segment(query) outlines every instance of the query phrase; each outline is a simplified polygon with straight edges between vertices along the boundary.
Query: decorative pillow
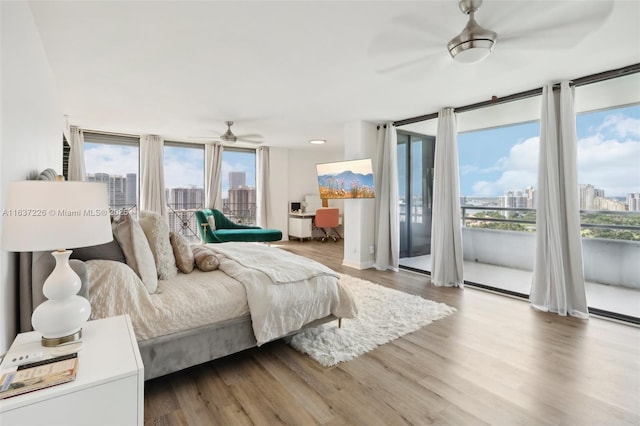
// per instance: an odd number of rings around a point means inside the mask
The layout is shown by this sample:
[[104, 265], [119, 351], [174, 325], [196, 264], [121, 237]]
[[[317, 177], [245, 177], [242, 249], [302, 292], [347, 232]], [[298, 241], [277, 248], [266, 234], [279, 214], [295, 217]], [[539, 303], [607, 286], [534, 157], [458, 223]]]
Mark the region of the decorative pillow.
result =
[[169, 237], [175, 258], [176, 264], [179, 270], [184, 273], [189, 273], [193, 271], [194, 267], [194, 255], [190, 245], [186, 239], [181, 235], [174, 232], [170, 232]]
[[219, 261], [215, 253], [209, 249], [203, 246], [192, 246], [192, 249], [196, 265], [201, 270], [205, 272], [212, 271], [218, 269], [219, 265]]
[[112, 226], [114, 237], [120, 245], [125, 256], [126, 264], [130, 266], [141, 279], [149, 293], [153, 293], [157, 290], [158, 278], [155, 263], [152, 252], [144, 232], [138, 223], [128, 214], [119, 216], [113, 220]]
[[213, 231], [217, 229], [216, 227], [215, 218], [213, 215], [211, 215], [207, 217], [207, 220], [210, 230]]
[[93, 260], [111, 260], [126, 263], [124, 252], [116, 240], [114, 239], [113, 241], [103, 244], [86, 247], [76, 248], [72, 249], [72, 253], [70, 258], [84, 261]]
[[177, 276], [176, 260], [173, 251], [169, 238], [169, 229], [166, 221], [159, 213], [147, 211], [142, 211], [138, 222], [145, 234], [154, 257], [158, 279], [167, 280]]

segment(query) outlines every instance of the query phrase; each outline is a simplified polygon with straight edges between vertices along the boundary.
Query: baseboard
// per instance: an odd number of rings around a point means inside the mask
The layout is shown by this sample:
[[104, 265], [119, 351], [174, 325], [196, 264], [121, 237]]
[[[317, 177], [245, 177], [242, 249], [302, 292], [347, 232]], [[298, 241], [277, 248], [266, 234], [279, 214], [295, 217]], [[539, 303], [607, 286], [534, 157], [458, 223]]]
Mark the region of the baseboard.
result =
[[343, 259], [342, 265], [348, 267], [360, 270], [367, 269], [374, 267], [374, 261], [368, 261], [360, 263], [345, 259]]

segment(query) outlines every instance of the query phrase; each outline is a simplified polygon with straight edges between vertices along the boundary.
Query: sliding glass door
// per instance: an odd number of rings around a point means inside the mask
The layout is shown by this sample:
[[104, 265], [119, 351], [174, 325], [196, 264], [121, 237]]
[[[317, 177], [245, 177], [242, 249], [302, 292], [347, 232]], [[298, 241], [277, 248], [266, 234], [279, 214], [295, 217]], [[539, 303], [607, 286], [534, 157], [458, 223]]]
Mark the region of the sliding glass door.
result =
[[421, 256], [430, 254], [430, 247], [433, 191], [433, 180], [435, 137], [408, 132], [398, 130], [398, 178], [400, 225], [400, 258]]

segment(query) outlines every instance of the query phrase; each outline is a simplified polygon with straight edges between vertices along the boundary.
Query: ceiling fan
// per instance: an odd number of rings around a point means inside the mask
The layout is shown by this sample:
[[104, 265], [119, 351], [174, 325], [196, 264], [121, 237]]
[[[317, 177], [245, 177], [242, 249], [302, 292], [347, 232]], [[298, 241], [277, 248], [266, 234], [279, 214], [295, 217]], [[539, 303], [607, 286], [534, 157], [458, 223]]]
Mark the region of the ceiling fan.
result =
[[262, 136], [257, 134], [235, 135], [231, 130], [231, 126], [235, 123], [232, 121], [225, 121], [227, 128], [226, 132], [220, 136], [220, 139], [225, 142], [234, 143], [237, 141], [251, 143], [256, 144], [260, 144], [263, 142], [250, 139], [251, 138], [259, 138]]
[[[452, 22], [458, 19], [451, 9], [451, 3], [423, 3], [412, 12], [392, 17], [379, 34], [374, 37], [367, 52], [373, 56], [385, 56], [388, 60], [383, 68], [377, 71], [382, 74], [403, 72], [403, 77], [410, 77], [406, 70], [420, 68], [417, 74], [422, 78], [436, 67], [445, 67], [455, 63], [478, 63], [494, 52], [500, 51], [500, 55], [496, 55], [497, 65], [510, 66], [506, 62], [516, 59], [527, 60], [532, 56], [527, 51], [541, 51], [571, 49], [597, 30], [607, 19], [613, 10], [614, 0], [581, 2], [569, 1], [534, 1], [460, 0], [458, 4], [460, 11], [468, 17], [466, 25], [461, 31], [451, 30]], [[476, 15], [482, 5], [482, 27], [476, 20]], [[403, 56], [409, 60], [392, 63]]]
[[474, 16], [482, 4], [482, 0], [461, 0], [459, 3], [460, 10], [465, 14], [469, 16], [469, 20], [463, 31], [448, 42], [447, 48], [452, 58], [457, 61], [463, 63], [473, 63], [481, 61], [491, 53], [498, 37], [496, 32], [481, 27], [475, 20]]
[[[254, 139], [259, 139], [263, 137], [258, 134], [250, 134], [236, 135], [232, 132], [231, 127], [234, 123], [233, 121], [224, 121], [227, 126], [227, 130], [222, 134], [219, 137], [221, 141], [231, 144], [233, 144], [237, 142], [241, 142], [255, 144], [261, 144], [264, 142]], [[210, 139], [210, 137], [196, 137], [194, 136], [190, 138], [201, 139]]]

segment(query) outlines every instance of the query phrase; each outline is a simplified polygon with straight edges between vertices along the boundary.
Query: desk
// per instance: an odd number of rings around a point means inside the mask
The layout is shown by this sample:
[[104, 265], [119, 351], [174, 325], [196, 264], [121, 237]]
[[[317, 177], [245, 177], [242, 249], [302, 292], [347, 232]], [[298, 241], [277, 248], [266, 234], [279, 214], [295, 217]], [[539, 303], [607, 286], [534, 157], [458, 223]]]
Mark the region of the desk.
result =
[[313, 220], [315, 216], [315, 212], [290, 212], [289, 215], [288, 228], [288, 232], [289, 238], [293, 237], [301, 240], [309, 238], [312, 238]]
[[[304, 239], [311, 239], [313, 236], [313, 224], [315, 216], [315, 212], [289, 212], [288, 231], [289, 238], [293, 237], [298, 238], [302, 241]], [[340, 226], [342, 223], [343, 214], [340, 213]]]

